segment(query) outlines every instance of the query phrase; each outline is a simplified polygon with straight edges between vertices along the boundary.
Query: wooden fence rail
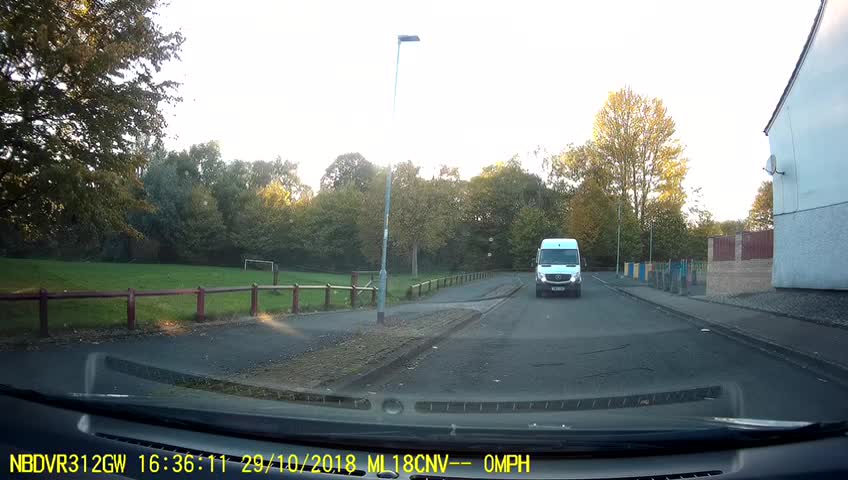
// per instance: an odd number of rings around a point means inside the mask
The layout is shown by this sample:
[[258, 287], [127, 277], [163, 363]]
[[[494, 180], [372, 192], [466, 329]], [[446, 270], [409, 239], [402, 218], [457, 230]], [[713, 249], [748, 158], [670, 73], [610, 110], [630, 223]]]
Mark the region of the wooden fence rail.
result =
[[39, 336], [48, 337], [48, 300], [79, 299], [127, 298], [127, 328], [131, 330], [135, 329], [136, 311], [136, 297], [180, 296], [195, 295], [197, 302], [195, 320], [202, 323], [206, 317], [205, 303], [207, 295], [211, 294], [241, 292], [250, 292], [250, 316], [257, 316], [260, 312], [260, 291], [292, 291], [292, 313], [300, 313], [300, 290], [325, 290], [324, 308], [328, 310], [331, 306], [332, 290], [350, 290], [350, 307], [356, 307], [357, 292], [371, 291], [370, 305], [376, 305], [377, 287], [364, 287], [325, 284], [325, 285], [254, 285], [246, 287], [217, 287], [205, 288], [201, 286], [194, 289], [172, 289], [137, 291], [131, 288], [124, 291], [103, 291], [49, 292], [45, 289], [40, 289], [38, 293], [10, 294], [0, 294], [0, 301], [39, 301]]
[[[433, 289], [433, 283], [434, 281], [436, 290], [457, 284], [458, 285], [468, 281], [490, 277], [496, 272], [490, 271], [484, 272], [478, 272], [458, 274], [440, 278], [428, 280], [428, 281], [410, 285], [407, 289], [406, 296], [409, 299], [413, 299], [416, 291], [419, 298], [423, 293], [430, 293]], [[424, 290], [426, 287], [426, 292]]]

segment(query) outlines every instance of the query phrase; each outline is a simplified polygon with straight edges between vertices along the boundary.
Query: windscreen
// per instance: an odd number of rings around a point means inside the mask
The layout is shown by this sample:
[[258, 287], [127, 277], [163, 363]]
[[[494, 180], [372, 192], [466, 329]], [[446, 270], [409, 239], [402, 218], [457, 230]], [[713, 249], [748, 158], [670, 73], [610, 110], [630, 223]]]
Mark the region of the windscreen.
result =
[[539, 257], [539, 265], [577, 265], [579, 262], [579, 255], [577, 249], [541, 249]]
[[[848, 224], [848, 176], [843, 173], [848, 145], [848, 12], [845, 1], [530, 1], [395, 2], [255, 0], [249, 2], [137, 0], [11, 0], [0, 12], [0, 384], [117, 408], [135, 402], [168, 407], [164, 414], [220, 411], [263, 417], [259, 424], [273, 431], [295, 417], [324, 422], [322, 444], [356, 428], [403, 445], [411, 426], [427, 426], [451, 448], [476, 443], [465, 427], [509, 431], [499, 440], [504, 451], [561, 434], [549, 447], [568, 449], [577, 430], [607, 441], [636, 428], [663, 432], [681, 419], [848, 420], [848, 356], [848, 263], [844, 246]], [[577, 248], [543, 248], [562, 238]], [[210, 415], [203, 421], [213, 427], [230, 416]], [[827, 365], [828, 375], [799, 365]], [[762, 169], [773, 154], [773, 177]]]

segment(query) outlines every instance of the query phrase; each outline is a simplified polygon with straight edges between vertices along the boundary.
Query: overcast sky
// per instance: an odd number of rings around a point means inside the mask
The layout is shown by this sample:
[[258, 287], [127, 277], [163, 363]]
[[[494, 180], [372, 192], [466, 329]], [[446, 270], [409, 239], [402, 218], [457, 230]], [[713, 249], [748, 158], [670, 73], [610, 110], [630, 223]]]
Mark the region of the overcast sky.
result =
[[[720, 219], [745, 217], [758, 184], [767, 177], [761, 168], [769, 154], [767, 138], [762, 132], [798, 58], [820, 0], [600, 1], [389, 1], [173, 0], [160, 13], [167, 29], [180, 28], [186, 38], [180, 62], [169, 65], [164, 75], [181, 82], [182, 103], [168, 111], [168, 148], [184, 148], [194, 143], [218, 140], [225, 160], [289, 159], [299, 163], [300, 176], [315, 188], [325, 168], [340, 153], [355, 151], [382, 165], [389, 160], [388, 138], [396, 138], [396, 155], [424, 166], [427, 175], [439, 164], [457, 165], [465, 178], [475, 175], [481, 167], [519, 154], [528, 170], [541, 172], [541, 157], [532, 155], [536, 145], [552, 153], [590, 138], [593, 118], [610, 91], [629, 85], [637, 92], [662, 98], [674, 119], [690, 165], [688, 187], [702, 187], [704, 205]], [[395, 135], [389, 135], [396, 48], [396, 34], [419, 34], [422, 42], [402, 47]]]

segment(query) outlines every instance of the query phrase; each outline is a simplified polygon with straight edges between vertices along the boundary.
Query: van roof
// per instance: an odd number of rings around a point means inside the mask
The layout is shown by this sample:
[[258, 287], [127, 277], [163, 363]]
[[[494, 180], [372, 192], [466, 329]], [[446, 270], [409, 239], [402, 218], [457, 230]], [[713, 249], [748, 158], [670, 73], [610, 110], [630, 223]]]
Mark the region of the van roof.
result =
[[543, 239], [540, 248], [545, 249], [578, 249], [578, 244], [576, 239], [566, 238], [552, 238], [548, 239]]

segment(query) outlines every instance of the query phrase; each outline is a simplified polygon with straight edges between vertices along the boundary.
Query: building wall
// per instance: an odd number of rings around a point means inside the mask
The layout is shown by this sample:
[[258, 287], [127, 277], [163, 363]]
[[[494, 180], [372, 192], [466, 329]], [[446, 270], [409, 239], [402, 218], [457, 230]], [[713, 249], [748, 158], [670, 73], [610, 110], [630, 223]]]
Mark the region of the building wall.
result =
[[837, 205], [818, 209], [813, 209], [775, 217], [774, 264], [772, 282], [775, 287], [810, 288], [823, 289], [848, 289], [848, 211], [848, 202]]
[[706, 294], [711, 295], [734, 294], [760, 292], [771, 290], [773, 259], [754, 259], [742, 261], [728, 261], [708, 262], [707, 269]]
[[706, 290], [706, 295], [718, 295], [746, 293], [768, 291], [772, 286], [772, 278], [773, 258], [762, 258], [742, 260], [742, 239], [743, 233], [737, 233], [735, 240], [735, 260], [715, 261], [713, 257], [714, 238], [708, 239], [708, 252]]
[[776, 157], [777, 170], [785, 173], [773, 175], [774, 189], [775, 243], [773, 282], [775, 287], [821, 288], [848, 288], [848, 270], [844, 253], [848, 200], [848, 103], [848, 2], [841, 0], [827, 0], [824, 4], [820, 22], [796, 76], [768, 132], [771, 153]]

